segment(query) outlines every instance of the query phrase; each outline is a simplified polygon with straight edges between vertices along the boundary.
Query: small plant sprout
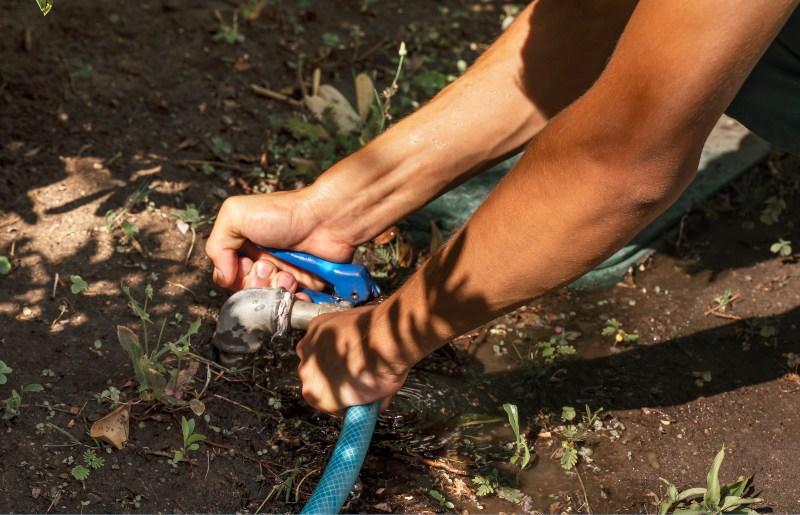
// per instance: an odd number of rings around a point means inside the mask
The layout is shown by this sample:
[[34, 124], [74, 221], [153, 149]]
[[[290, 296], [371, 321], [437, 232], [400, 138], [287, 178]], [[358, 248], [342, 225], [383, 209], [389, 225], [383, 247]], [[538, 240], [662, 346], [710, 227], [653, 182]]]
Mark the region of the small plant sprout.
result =
[[613, 336], [615, 343], [634, 343], [639, 340], [640, 336], [636, 331], [629, 333], [624, 330], [621, 322], [614, 318], [610, 318], [606, 322], [601, 334], [604, 336]]
[[675, 485], [662, 478], [660, 479], [668, 486], [665, 495], [659, 505], [658, 510], [659, 515], [665, 515], [669, 513], [680, 514], [711, 514], [734, 513], [753, 515], [759, 513], [750, 507], [763, 502], [762, 498], [748, 497], [752, 495], [751, 478], [739, 477], [736, 482], [728, 484], [720, 484], [719, 477], [719, 471], [725, 455], [724, 445], [714, 459], [707, 475], [707, 487], [690, 488], [679, 492]]
[[12, 389], [11, 394], [8, 398], [4, 400], [4, 413], [2, 418], [8, 420], [14, 418], [19, 415], [22, 405], [23, 397], [25, 393], [38, 393], [44, 391], [44, 387], [40, 384], [36, 383], [24, 385], [17, 389]]
[[585, 408], [585, 413], [580, 421], [576, 423], [577, 413], [573, 407], [567, 406], [562, 407], [561, 420], [568, 423], [560, 428], [560, 432], [563, 439], [561, 443], [561, 447], [556, 455], [560, 457], [560, 464], [564, 470], [572, 470], [577, 464], [580, 456], [583, 454], [580, 448], [581, 444], [586, 440], [587, 434], [590, 430], [595, 430], [603, 428], [603, 424], [600, 418], [603, 408], [599, 408], [593, 412], [587, 405]]
[[103, 458], [97, 455], [95, 449], [87, 449], [82, 456], [83, 460], [87, 467], [93, 470], [99, 470], [106, 464]]
[[195, 432], [195, 422], [194, 418], [188, 419], [181, 417], [181, 428], [183, 444], [181, 449], [174, 452], [174, 456], [170, 462], [173, 466], [184, 460], [188, 453], [199, 449], [199, 443], [206, 440], [206, 436]]
[[75, 480], [83, 482], [87, 480], [90, 475], [90, 469], [80, 464], [73, 467], [70, 472], [72, 476]]
[[568, 342], [565, 331], [561, 330], [551, 336], [548, 340], [540, 341], [537, 344], [541, 356], [547, 364], [551, 364], [560, 358], [576, 354], [575, 347]]
[[792, 246], [792, 242], [779, 238], [779, 240], [771, 245], [770, 249], [771, 253], [778, 255], [778, 256], [786, 258], [792, 256], [793, 252]]
[[0, 385], [6, 384], [8, 376], [12, 373], [13, 369], [8, 366], [4, 361], [0, 360]]
[[95, 450], [90, 448], [85, 451], [82, 456], [83, 464], [78, 464], [72, 468], [70, 472], [73, 478], [82, 482], [87, 480], [91, 474], [91, 470], [98, 470], [104, 467], [105, 463], [104, 459], [96, 454]]
[[172, 213], [172, 217], [177, 220], [178, 228], [183, 234], [189, 229], [191, 232], [191, 242], [184, 261], [187, 264], [192, 254], [196, 239], [196, 233], [197, 229], [212, 222], [214, 218], [203, 215], [195, 205], [188, 203], [186, 208], [182, 210], [177, 210]]
[[229, 25], [224, 21], [219, 11], [215, 10], [215, 15], [220, 24], [218, 30], [213, 37], [213, 41], [221, 41], [227, 44], [231, 45], [243, 43], [245, 39], [244, 35], [239, 32], [238, 23], [238, 12], [234, 12], [231, 25]]
[[233, 148], [231, 144], [221, 136], [213, 136], [211, 139], [211, 147], [212, 153], [220, 159], [225, 160], [232, 154]]
[[786, 203], [782, 198], [775, 196], [770, 196], [765, 202], [765, 206], [762, 211], [760, 217], [760, 221], [766, 225], [773, 225], [778, 222], [783, 212], [787, 207]]
[[42, 13], [45, 16], [50, 12], [53, 6], [53, 1], [51, 0], [36, 0], [36, 2]]
[[139, 388], [139, 393], [145, 401], [154, 399], [169, 405], [185, 405], [183, 397], [199, 366], [199, 362], [190, 360], [186, 363], [191, 347], [191, 339], [200, 329], [200, 320], [191, 323], [185, 331], [172, 341], [165, 341], [164, 332], [167, 321], [166, 316], [162, 321], [158, 335], [151, 351], [149, 342], [149, 326], [153, 323], [148, 311], [148, 306], [153, 297], [153, 288], [149, 283], [145, 288], [144, 298], [141, 302], [135, 298], [127, 286], [121, 287], [129, 300], [129, 305], [140, 320], [142, 329], [142, 342], [135, 332], [124, 326], [117, 326], [118, 340], [130, 359]]
[[454, 509], [455, 505], [445, 497], [442, 493], [435, 489], [431, 489], [428, 493], [430, 497], [436, 501], [439, 505], [441, 507], [449, 509]]
[[516, 439], [513, 443], [514, 452], [509, 461], [518, 467], [520, 472], [529, 466], [531, 459], [531, 454], [530, 449], [524, 434], [520, 430], [518, 410], [517, 406], [513, 404], [507, 403], [502, 405], [507, 414], [509, 423]]
[[520, 504], [526, 496], [519, 489], [501, 484], [498, 475], [497, 469], [493, 469], [487, 474], [482, 474], [475, 475], [472, 479], [472, 483], [476, 485], [475, 495], [479, 497], [483, 497], [491, 495], [495, 495], [500, 498], [515, 504]]
[[701, 388], [706, 384], [712, 382], [712, 374], [708, 369], [703, 371], [693, 371], [692, 373], [695, 378], [695, 385]]
[[0, 256], [0, 275], [7, 275], [12, 270], [12, 265], [10, 259], [6, 256]]
[[77, 295], [82, 293], [88, 289], [88, 283], [79, 275], [71, 275], [70, 278], [71, 285], [70, 290], [72, 293]]
[[737, 297], [729, 290], [725, 290], [722, 294], [715, 296], [713, 300], [713, 310], [721, 312], [727, 312]]

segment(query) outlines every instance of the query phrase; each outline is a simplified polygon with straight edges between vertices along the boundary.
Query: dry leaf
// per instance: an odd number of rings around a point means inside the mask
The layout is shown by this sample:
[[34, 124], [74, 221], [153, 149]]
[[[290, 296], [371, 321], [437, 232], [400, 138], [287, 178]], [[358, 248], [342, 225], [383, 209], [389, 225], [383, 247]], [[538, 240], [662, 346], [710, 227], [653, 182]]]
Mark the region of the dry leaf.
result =
[[340, 91], [330, 85], [324, 84], [319, 87], [318, 94], [310, 96], [305, 98], [306, 105], [318, 119], [325, 120], [326, 113], [330, 113], [337, 128], [341, 133], [348, 133], [360, 130], [362, 123], [360, 118], [349, 102]]
[[189, 400], [189, 406], [193, 413], [197, 416], [202, 416], [205, 411], [205, 407], [204, 403], [200, 400], [196, 398]]
[[253, 21], [258, 19], [262, 13], [264, 9], [268, 4], [268, 0], [259, 0], [250, 10], [246, 17], [246, 21]]
[[393, 225], [388, 228], [380, 234], [373, 239], [373, 243], [377, 245], [386, 245], [394, 241], [398, 234], [399, 234], [399, 230], [397, 226]]
[[444, 242], [444, 237], [441, 231], [438, 227], [434, 220], [430, 222], [431, 231], [430, 250], [431, 254], [435, 253], [438, 249]]
[[399, 266], [404, 268], [408, 268], [412, 265], [414, 256], [413, 249], [409, 243], [402, 238], [398, 238], [397, 245], [397, 261]]
[[67, 428], [73, 428], [76, 424], [75, 419], [70, 419], [68, 423], [67, 424]]
[[362, 122], [366, 122], [369, 117], [371, 107], [376, 98], [375, 87], [370, 77], [364, 73], [359, 73], [355, 79], [355, 88], [358, 114], [359, 114]]
[[312, 85], [311, 96], [318, 96], [319, 92], [321, 77], [321, 69], [316, 67], [312, 75]]
[[93, 438], [98, 438], [111, 444], [118, 449], [122, 449], [127, 441], [129, 433], [130, 411], [130, 407], [126, 404], [119, 407], [109, 413], [102, 418], [94, 422], [90, 430], [90, 436]]
[[800, 384], [800, 374], [794, 373], [788, 373], [783, 376], [784, 380], [798, 384]]

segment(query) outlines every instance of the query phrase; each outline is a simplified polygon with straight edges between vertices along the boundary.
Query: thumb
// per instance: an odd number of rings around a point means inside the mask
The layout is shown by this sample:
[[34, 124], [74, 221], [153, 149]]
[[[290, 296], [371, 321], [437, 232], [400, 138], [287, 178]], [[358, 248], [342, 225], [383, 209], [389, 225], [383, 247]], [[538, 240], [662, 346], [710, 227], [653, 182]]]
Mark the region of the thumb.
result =
[[215, 283], [224, 288], [229, 288], [233, 286], [239, 273], [238, 266], [239, 262], [237, 250], [247, 241], [241, 235], [229, 216], [221, 209], [205, 246], [205, 252], [212, 262], [214, 266], [213, 278]]

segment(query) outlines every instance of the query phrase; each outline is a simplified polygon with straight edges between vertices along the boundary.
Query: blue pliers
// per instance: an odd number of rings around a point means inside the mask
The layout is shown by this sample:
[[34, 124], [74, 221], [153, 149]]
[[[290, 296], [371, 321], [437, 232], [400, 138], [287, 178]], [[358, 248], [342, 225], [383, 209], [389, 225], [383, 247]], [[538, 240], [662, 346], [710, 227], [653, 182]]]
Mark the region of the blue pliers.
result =
[[339, 263], [328, 261], [308, 253], [272, 248], [263, 249], [277, 258], [314, 275], [332, 287], [332, 293], [321, 292], [308, 288], [304, 288], [299, 291], [308, 295], [313, 303], [345, 303], [355, 306], [368, 301], [380, 295], [380, 289], [363, 265], [348, 263]]

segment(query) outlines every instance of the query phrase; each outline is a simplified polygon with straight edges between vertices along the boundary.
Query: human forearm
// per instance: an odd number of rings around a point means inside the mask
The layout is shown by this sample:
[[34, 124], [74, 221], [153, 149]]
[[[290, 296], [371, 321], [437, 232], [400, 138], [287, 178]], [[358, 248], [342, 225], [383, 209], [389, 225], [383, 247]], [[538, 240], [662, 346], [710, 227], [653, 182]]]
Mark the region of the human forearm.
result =
[[364, 148], [335, 165], [312, 186], [318, 210], [325, 214], [323, 222], [333, 227], [347, 226], [357, 244], [370, 238], [388, 226], [491, 163], [523, 146], [544, 124], [544, 120], [523, 90], [522, 50], [529, 32], [529, 8], [469, 70], [418, 111], [398, 123]]
[[[739, 5], [771, 14], [768, 21], [753, 15], [751, 27], [737, 25], [738, 16], [718, 21], [716, 34], [729, 33], [729, 45], [723, 54], [705, 27], [689, 24], [687, 19], [713, 19], [714, 5], [687, 3], [676, 13], [657, 1], [643, 3], [639, 17], [634, 16], [627, 38], [593, 89], [556, 118], [537, 136], [524, 157], [459, 234], [374, 313], [369, 341], [398, 362], [414, 363], [443, 342], [584, 273], [632, 237], [676, 198], [694, 174], [704, 139], [787, 14], [792, 4]], [[690, 43], [666, 48], [651, 42], [666, 18], [670, 27], [688, 27], [682, 40]], [[686, 63], [699, 54], [707, 59], [687, 69]]]

